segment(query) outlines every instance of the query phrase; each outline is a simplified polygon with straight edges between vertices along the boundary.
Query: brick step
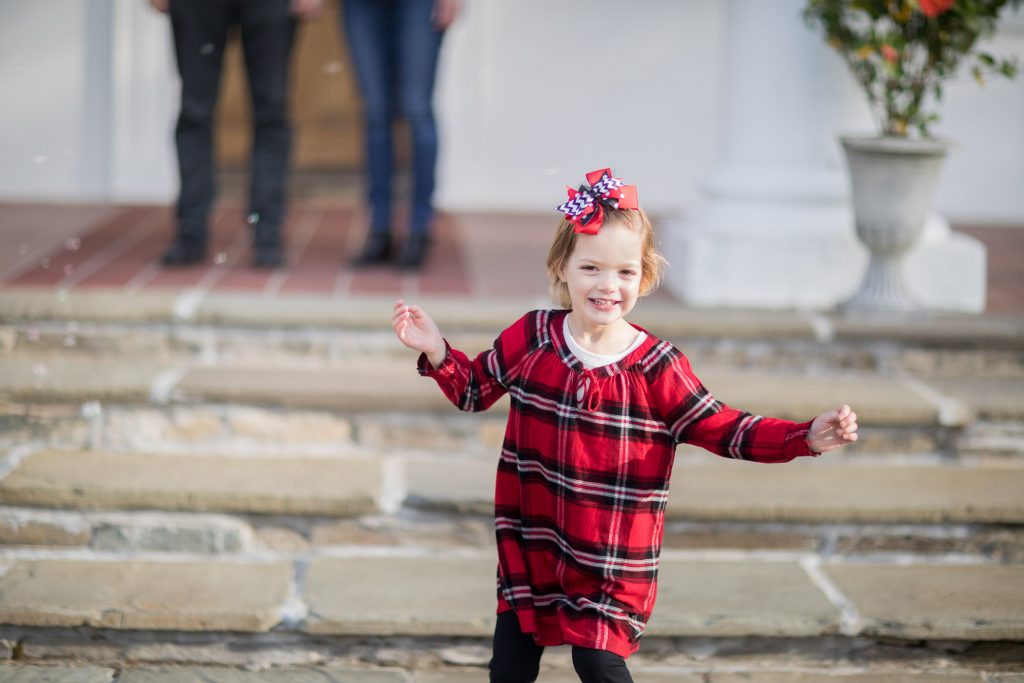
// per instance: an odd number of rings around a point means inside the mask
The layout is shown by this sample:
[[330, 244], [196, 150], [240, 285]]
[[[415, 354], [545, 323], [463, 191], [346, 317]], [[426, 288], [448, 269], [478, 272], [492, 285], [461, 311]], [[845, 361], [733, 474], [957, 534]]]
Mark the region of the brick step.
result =
[[[486, 515], [492, 514], [494, 459], [413, 455], [377, 457], [371, 455], [254, 457], [184, 454], [43, 450], [23, 456], [0, 481], [0, 504], [62, 510], [150, 510], [322, 517], [338, 517], [396, 513], [405, 508]], [[779, 467], [719, 459], [684, 449], [676, 460], [666, 519], [681, 522], [711, 522], [893, 524], [959, 524], [1024, 525], [1024, 467], [1017, 465], [867, 464], [854, 458], [804, 459]]]
[[[411, 670], [390, 665], [371, 669], [335, 665], [313, 666], [282, 666], [254, 671], [243, 667], [186, 665], [182, 666], [133, 666], [125, 669], [82, 664], [36, 664], [0, 663], [0, 678], [8, 683], [302, 683], [310, 681], [325, 683], [477, 683], [488, 676], [484, 665], [451, 667], [442, 664], [423, 670]], [[631, 661], [630, 670], [635, 683], [837, 683], [1020, 683], [1021, 674], [965, 669], [958, 671], [924, 672], [893, 664], [888, 667], [847, 665], [838, 674], [832, 667], [804, 668], [796, 672], [781, 660], [755, 666], [746, 664], [725, 669], [719, 661], [711, 660], [694, 666], [650, 667]], [[546, 652], [544, 658], [540, 683], [579, 683], [579, 677], [573, 672], [567, 656]], [[547, 662], [558, 659], [553, 665]]]
[[[295, 633], [310, 636], [399, 637], [488, 637], [493, 629], [495, 556], [479, 552], [313, 555], [294, 562], [257, 559], [8, 557], [0, 582], [0, 625], [57, 629], [88, 627], [116, 630], [206, 633]], [[660, 596], [649, 629], [650, 638], [810, 638], [849, 637], [977, 642], [1024, 640], [1024, 565], [822, 561], [821, 557], [727, 557], [665, 553], [659, 573]]]

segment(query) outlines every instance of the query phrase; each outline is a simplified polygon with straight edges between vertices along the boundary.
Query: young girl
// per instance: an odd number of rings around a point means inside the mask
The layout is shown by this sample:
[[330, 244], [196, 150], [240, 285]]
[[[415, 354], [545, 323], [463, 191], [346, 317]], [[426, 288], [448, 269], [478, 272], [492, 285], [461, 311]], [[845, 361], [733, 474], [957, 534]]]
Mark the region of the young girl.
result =
[[845, 404], [802, 424], [740, 412], [714, 399], [692, 372], [688, 360], [677, 348], [625, 320], [638, 298], [651, 292], [659, 282], [665, 260], [655, 250], [652, 224], [636, 201], [636, 192], [605, 169], [587, 174], [589, 184], [571, 190], [547, 262], [553, 296], [564, 310], [533, 310], [502, 332], [491, 349], [472, 359], [449, 346], [424, 310], [399, 300], [394, 307], [392, 326], [403, 344], [420, 352], [419, 374], [434, 378], [447, 397], [463, 411], [482, 411], [507, 392], [512, 402], [497, 474], [495, 501], [498, 557], [498, 613], [490, 671], [491, 683], [535, 681], [544, 645], [572, 644], [573, 665], [584, 683], [632, 681], [624, 660], [635, 651], [652, 612], [672, 462], [677, 443], [693, 443], [722, 456], [778, 464], [802, 456], [814, 456], [856, 440], [857, 417]]

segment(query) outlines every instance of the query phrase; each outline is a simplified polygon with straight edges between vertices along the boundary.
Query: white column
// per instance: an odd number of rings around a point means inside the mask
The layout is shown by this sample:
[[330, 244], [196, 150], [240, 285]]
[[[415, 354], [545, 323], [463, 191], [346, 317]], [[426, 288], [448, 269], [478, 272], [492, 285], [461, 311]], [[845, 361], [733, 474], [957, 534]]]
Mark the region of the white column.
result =
[[174, 60], [169, 17], [154, 10], [146, 2], [121, 0], [116, 3], [114, 16], [113, 103], [113, 147], [110, 198], [116, 201], [172, 201], [177, 191], [177, 170], [173, 138], [180, 88]]
[[[874, 126], [864, 101], [841, 61], [801, 19], [802, 0], [732, 0], [725, 73], [726, 80], [720, 163], [705, 183], [704, 200], [682, 219], [663, 224], [662, 245], [671, 265], [665, 285], [686, 303], [694, 306], [828, 309], [855, 292], [868, 258], [854, 235], [845, 168], [837, 138], [839, 133], [870, 132]], [[927, 309], [979, 311], [984, 307], [984, 248], [974, 240], [950, 233], [944, 220], [933, 216], [921, 247], [907, 256], [907, 284]], [[957, 262], [958, 283], [947, 283], [950, 262]]]

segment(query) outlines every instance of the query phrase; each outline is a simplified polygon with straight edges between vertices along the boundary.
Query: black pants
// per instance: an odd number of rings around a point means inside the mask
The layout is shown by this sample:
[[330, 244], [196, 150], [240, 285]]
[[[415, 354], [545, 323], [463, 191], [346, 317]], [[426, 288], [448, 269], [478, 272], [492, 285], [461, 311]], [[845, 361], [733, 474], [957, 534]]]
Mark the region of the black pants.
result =
[[287, 117], [289, 63], [296, 21], [289, 12], [289, 0], [170, 0], [170, 11], [177, 64], [182, 84], [181, 107], [176, 129], [176, 141], [181, 185], [177, 209], [179, 239], [205, 245], [207, 233], [207, 218], [214, 198], [213, 121], [221, 77], [223, 56], [229, 27], [237, 24], [240, 29], [252, 107], [254, 134], [251, 159], [250, 216], [256, 245], [274, 246], [279, 245], [291, 135]]
[[[540, 662], [544, 648], [535, 644], [532, 636], [522, 633], [514, 611], [508, 611], [498, 615], [494, 638], [493, 656], [489, 666], [491, 683], [530, 683], [538, 678]], [[583, 683], [633, 683], [632, 679], [623, 657], [610, 652], [573, 646], [572, 659], [575, 670]]]

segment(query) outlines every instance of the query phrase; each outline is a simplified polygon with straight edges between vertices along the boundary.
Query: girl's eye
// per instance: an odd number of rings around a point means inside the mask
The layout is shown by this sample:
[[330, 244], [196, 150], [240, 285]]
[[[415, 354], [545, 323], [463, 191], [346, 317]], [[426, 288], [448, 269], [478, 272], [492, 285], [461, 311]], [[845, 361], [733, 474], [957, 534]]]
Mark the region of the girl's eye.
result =
[[582, 268], [580, 269], [587, 271], [592, 271], [596, 270], [596, 267], [592, 265], [584, 265], [580, 267]]
[[635, 271], [626, 269], [628, 270], [626, 270], [620, 271], [620, 274], [624, 276], [631, 277], [635, 275]]

